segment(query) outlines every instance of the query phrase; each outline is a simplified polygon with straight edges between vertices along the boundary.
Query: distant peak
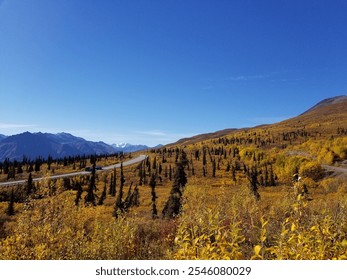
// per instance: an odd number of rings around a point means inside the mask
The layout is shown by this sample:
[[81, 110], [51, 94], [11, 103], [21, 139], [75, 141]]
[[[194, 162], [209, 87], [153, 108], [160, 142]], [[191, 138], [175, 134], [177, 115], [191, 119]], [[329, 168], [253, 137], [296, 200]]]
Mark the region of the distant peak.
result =
[[131, 145], [132, 144], [126, 143], [120, 143], [116, 144], [112, 144], [112, 146], [119, 148], [124, 148]]
[[330, 98], [325, 99], [318, 103], [316, 106], [319, 105], [329, 105], [338, 103], [347, 101], [347, 96], [345, 95], [342, 95], [338, 96]]
[[345, 95], [342, 95], [334, 97], [325, 99], [321, 101], [311, 108], [305, 112], [303, 114], [307, 113], [316, 109], [321, 108], [332, 105], [340, 103], [347, 102], [347, 96]]

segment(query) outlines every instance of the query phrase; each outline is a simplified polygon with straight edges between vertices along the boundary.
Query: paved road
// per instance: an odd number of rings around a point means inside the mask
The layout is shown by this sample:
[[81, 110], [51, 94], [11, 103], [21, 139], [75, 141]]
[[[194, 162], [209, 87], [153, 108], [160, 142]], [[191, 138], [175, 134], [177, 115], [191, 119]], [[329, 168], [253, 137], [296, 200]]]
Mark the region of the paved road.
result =
[[339, 167], [327, 165], [322, 165], [322, 167], [328, 171], [333, 171], [333, 172], [341, 174], [342, 173], [347, 174], [347, 168], [343, 167]]
[[[65, 178], [83, 175], [87, 175], [91, 173], [87, 171], [80, 171], [78, 172], [69, 173], [57, 175], [51, 175], [50, 178], [53, 179]], [[126, 166], [138, 163], [146, 159], [148, 157], [145, 155], [141, 155], [137, 157], [129, 160], [125, 162], [123, 162], [123, 166]], [[19, 185], [24, 183], [28, 180], [19, 180], [15, 181], [11, 181], [5, 182], [0, 183], [0, 187], [2, 186], [6, 186]], [[101, 172], [114, 169], [115, 168], [120, 168], [121, 164], [122, 163], [120, 163], [112, 165], [103, 167], [102, 169], [97, 171], [97, 172]], [[42, 180], [45, 177], [39, 177], [41, 178], [37, 178], [33, 179], [34, 182]]]

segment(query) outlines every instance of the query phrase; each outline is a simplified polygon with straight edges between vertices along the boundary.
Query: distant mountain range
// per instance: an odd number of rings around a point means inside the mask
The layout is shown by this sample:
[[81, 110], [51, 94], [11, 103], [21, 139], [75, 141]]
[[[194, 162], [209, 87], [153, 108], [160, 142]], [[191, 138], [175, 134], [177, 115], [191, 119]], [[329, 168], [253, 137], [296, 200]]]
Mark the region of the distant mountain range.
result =
[[44, 158], [51, 156], [54, 158], [59, 158], [67, 156], [98, 154], [111, 154], [117, 152], [133, 152], [150, 148], [145, 145], [132, 145], [127, 143], [110, 145], [103, 142], [96, 142], [88, 141], [80, 137], [74, 136], [68, 133], [57, 133], [59, 134], [43, 133], [40, 132], [36, 133], [25, 132], [20, 134], [10, 136], [0, 135], [0, 162], [4, 161], [7, 157], [11, 160], [21, 160], [25, 156], [28, 158], [34, 159], [40, 156]]

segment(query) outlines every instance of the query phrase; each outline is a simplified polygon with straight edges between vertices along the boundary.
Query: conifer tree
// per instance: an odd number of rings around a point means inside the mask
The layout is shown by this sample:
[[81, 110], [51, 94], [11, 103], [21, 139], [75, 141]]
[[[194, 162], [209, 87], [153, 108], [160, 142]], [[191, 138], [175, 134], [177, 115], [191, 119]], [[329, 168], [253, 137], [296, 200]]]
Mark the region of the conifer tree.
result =
[[132, 195], [133, 197], [132, 188], [133, 183], [132, 181], [128, 190], [127, 196], [124, 203], [124, 211], [128, 211], [126, 210], [132, 206]]
[[139, 166], [139, 170], [138, 174], [139, 178], [139, 184], [141, 187], [144, 183], [145, 169], [145, 162], [141, 162], [141, 164]]
[[212, 166], [212, 177], [216, 177], [216, 164], [215, 159], [213, 159]]
[[154, 157], [153, 162], [153, 167], [152, 165], [153, 170], [156, 170], [157, 166], [157, 162], [156, 157]]
[[103, 205], [103, 203], [106, 198], [107, 191], [106, 188], [106, 180], [105, 178], [104, 184], [104, 188], [102, 193], [99, 199], [98, 204], [99, 205]]
[[13, 216], [15, 214], [14, 207], [14, 190], [12, 189], [11, 193], [10, 198], [6, 212], [7, 215], [9, 216]]
[[83, 190], [80, 182], [76, 182], [75, 188], [76, 186], [77, 190], [75, 201], [75, 205], [78, 206], [79, 204], [80, 198], [81, 200]]
[[114, 215], [115, 218], [118, 218], [119, 214], [124, 212], [123, 194], [123, 191], [125, 180], [123, 172], [123, 165], [121, 162], [120, 173], [120, 186], [117, 199], [116, 200], [114, 211], [113, 215]]
[[270, 165], [270, 186], [276, 186], [275, 176], [274, 174], [272, 165]]
[[113, 189], [113, 182], [114, 178], [113, 180], [113, 174], [111, 174], [110, 182], [109, 189], [109, 195], [112, 195]]
[[29, 174], [28, 181], [27, 179], [25, 190], [26, 188], [26, 195], [29, 196], [33, 191], [34, 187], [33, 182], [32, 175], [30, 172]]
[[207, 162], [206, 157], [206, 150], [204, 147], [203, 152], [203, 166], [205, 166]]
[[153, 173], [149, 184], [151, 188], [152, 204], [152, 219], [154, 219], [158, 218], [158, 215], [156, 205], [156, 200], [157, 198], [155, 190], [156, 184], [155, 177]]
[[88, 188], [87, 195], [85, 197], [85, 203], [86, 205], [91, 204], [94, 206], [95, 206], [95, 197], [94, 190], [96, 189], [95, 180], [95, 160], [92, 167], [92, 171], [90, 180]]
[[171, 182], [172, 178], [172, 168], [170, 164], [169, 166], [169, 179]]
[[114, 197], [116, 194], [116, 168], [113, 169], [113, 174], [111, 174], [110, 187], [109, 194]]
[[232, 165], [231, 170], [232, 175], [232, 179], [235, 183], [236, 181], [236, 169], [234, 165]]
[[256, 168], [257, 167], [247, 168], [247, 177], [250, 183], [250, 188], [251, 192], [254, 196], [256, 200], [258, 200], [260, 199], [260, 195], [258, 192], [258, 184], [259, 186], [258, 177], [259, 173], [258, 172]]
[[136, 186], [133, 193], [132, 198], [132, 206], [134, 206], [138, 207], [140, 204], [140, 196], [138, 186], [137, 184]]
[[168, 176], [168, 168], [166, 165], [165, 168], [164, 175], [166, 179]]
[[188, 162], [184, 151], [182, 151], [181, 154], [181, 158], [176, 164], [176, 170], [172, 187], [169, 198], [168, 199], [162, 211], [163, 218], [170, 219], [174, 218], [175, 217], [180, 213], [182, 205], [182, 196], [187, 180], [186, 174], [184, 170], [185, 167]]

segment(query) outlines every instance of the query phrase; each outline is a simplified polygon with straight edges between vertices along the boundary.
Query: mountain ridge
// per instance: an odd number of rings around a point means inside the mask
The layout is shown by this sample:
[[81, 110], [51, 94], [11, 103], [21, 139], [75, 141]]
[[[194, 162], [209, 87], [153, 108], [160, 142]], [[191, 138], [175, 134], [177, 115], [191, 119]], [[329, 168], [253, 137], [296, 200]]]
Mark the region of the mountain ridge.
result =
[[307, 113], [311, 112], [317, 109], [324, 108], [324, 107], [336, 104], [347, 102], [347, 96], [345, 95], [338, 95], [340, 96], [330, 97], [332, 98], [327, 98], [319, 102], [315, 105], [300, 115], [303, 115]]
[[301, 114], [297, 116], [277, 123], [260, 125], [253, 127], [233, 129], [231, 128], [220, 130], [215, 132], [202, 134], [191, 137], [179, 139], [179, 140], [168, 145], [169, 146], [193, 144], [199, 142], [232, 134], [232, 133], [242, 131], [253, 129], [262, 128], [273, 129], [287, 131], [295, 129], [306, 129], [314, 131], [325, 130], [331, 133], [336, 132], [336, 127], [339, 126], [347, 130], [347, 125], [345, 120], [347, 119], [347, 95], [340, 95], [333, 97], [324, 99]]
[[119, 152], [133, 152], [150, 148], [144, 145], [132, 145], [127, 143], [124, 147], [114, 147], [101, 141], [95, 142], [86, 140], [83, 138], [64, 132], [55, 134], [42, 132], [32, 133], [27, 131], [22, 133], [9, 136], [1, 135], [0, 138], [0, 163], [6, 159], [13, 160], [21, 160], [24, 156], [31, 159], [39, 157], [47, 158], [49, 156], [55, 158], [59, 158], [69, 156], [99, 154], [111, 154]]

